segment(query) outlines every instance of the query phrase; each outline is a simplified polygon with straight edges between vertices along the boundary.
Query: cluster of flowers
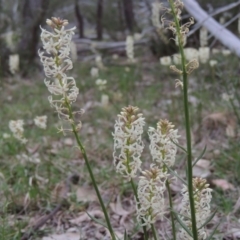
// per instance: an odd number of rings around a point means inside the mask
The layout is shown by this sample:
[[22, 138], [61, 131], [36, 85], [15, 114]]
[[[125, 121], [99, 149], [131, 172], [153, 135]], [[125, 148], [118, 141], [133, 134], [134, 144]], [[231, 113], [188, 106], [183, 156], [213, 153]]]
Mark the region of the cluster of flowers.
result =
[[[24, 121], [21, 119], [17, 120], [10, 120], [9, 123], [9, 128], [12, 133], [14, 138], [18, 139], [20, 142], [24, 144], [27, 143], [27, 139], [24, 136]], [[37, 116], [34, 118], [34, 122], [36, 126], [42, 129], [46, 129], [47, 117], [48, 116]], [[5, 133], [3, 136], [5, 138], [9, 138], [10, 136], [10, 135]]]
[[[148, 133], [150, 140], [150, 151], [153, 161], [148, 170], [141, 170], [142, 163], [140, 158], [144, 147], [142, 139], [143, 128], [145, 124], [145, 120], [137, 107], [129, 106], [123, 108], [116, 121], [113, 135], [114, 141], [114, 150], [113, 154], [116, 171], [123, 175], [129, 181], [138, 176], [138, 171], [142, 173], [139, 179], [137, 192], [139, 201], [137, 205], [137, 218], [139, 222], [142, 222], [142, 226], [147, 226], [149, 229], [151, 225], [155, 223], [157, 219], [162, 219], [167, 210], [164, 195], [166, 188], [166, 182], [169, 178], [168, 169], [174, 165], [177, 152], [178, 134], [178, 130], [174, 129], [174, 125], [167, 120], [160, 120], [157, 124], [157, 128], [149, 127]], [[211, 190], [203, 179], [197, 178], [193, 180], [193, 186], [195, 199], [196, 217], [200, 228], [210, 214]], [[191, 230], [191, 218], [190, 214], [188, 189], [185, 185], [182, 190], [183, 197], [181, 215], [187, 216], [181, 219]], [[184, 229], [180, 230], [181, 239], [192, 239]], [[205, 239], [206, 235], [205, 229], [201, 228], [198, 232], [200, 239]]]
[[[66, 75], [66, 71], [72, 69], [73, 65], [71, 60], [69, 56], [70, 54], [70, 48], [72, 37], [74, 34], [75, 27], [69, 29], [65, 29], [65, 26], [68, 25], [68, 21], [53, 17], [45, 22], [52, 28], [52, 33], [42, 28], [41, 38], [43, 45], [44, 52], [39, 50], [39, 55], [42, 63], [44, 67], [45, 74], [48, 79], [44, 80], [45, 84], [52, 95], [48, 97], [51, 106], [55, 108], [58, 114], [59, 118], [67, 121], [71, 124], [73, 123], [73, 119], [69, 117], [69, 112], [71, 108], [72, 103], [76, 101], [79, 91], [76, 85], [75, 79]], [[83, 110], [75, 112], [73, 114], [82, 114]], [[81, 129], [81, 122], [78, 123], [77, 129]], [[61, 127], [60, 131], [65, 131], [68, 129], [62, 129]]]
[[155, 222], [157, 218], [162, 218], [165, 212], [164, 195], [166, 188], [165, 183], [168, 177], [168, 172], [166, 166], [170, 167], [174, 164], [177, 148], [173, 142], [177, 142], [178, 135], [176, 130], [173, 129], [174, 126], [167, 120], [161, 120], [158, 122], [157, 129], [149, 128], [148, 132], [150, 140], [150, 150], [154, 163], [151, 165], [149, 170], [142, 171], [141, 166], [141, 161], [140, 159], [144, 146], [142, 139], [143, 128], [145, 124], [142, 114], [138, 113], [139, 109], [137, 107], [129, 106], [122, 109], [115, 124], [115, 130], [113, 135], [114, 139], [114, 165], [116, 166], [116, 170], [129, 180], [137, 177], [137, 172], [140, 171], [143, 175], [139, 178], [138, 191], [139, 204], [137, 210], [137, 217], [140, 223], [142, 219], [144, 224], [148, 227]]

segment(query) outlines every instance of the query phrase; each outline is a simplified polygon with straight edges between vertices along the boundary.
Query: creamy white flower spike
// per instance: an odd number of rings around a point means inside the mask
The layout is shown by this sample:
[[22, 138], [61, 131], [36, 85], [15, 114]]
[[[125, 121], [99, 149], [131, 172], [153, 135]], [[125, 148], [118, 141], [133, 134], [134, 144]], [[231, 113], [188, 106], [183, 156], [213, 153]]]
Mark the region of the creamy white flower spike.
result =
[[10, 120], [9, 122], [9, 126], [10, 130], [13, 134], [13, 136], [21, 142], [25, 144], [27, 141], [27, 139], [23, 137], [24, 130], [23, 125], [24, 125], [24, 121], [20, 119], [18, 120]]
[[126, 54], [129, 62], [133, 62], [135, 61], [134, 56], [134, 40], [132, 36], [127, 36], [126, 41]]
[[210, 48], [208, 47], [200, 47], [199, 50], [199, 60], [201, 63], [205, 63], [209, 60], [210, 54]]
[[[206, 221], [209, 217], [211, 213], [210, 206], [212, 195], [211, 196], [212, 189], [208, 188], [210, 184], [207, 184], [205, 179], [198, 178], [194, 178], [193, 181], [194, 201], [195, 205], [195, 209], [196, 219], [198, 231], [198, 239], [203, 239], [203, 240], [207, 238], [207, 231], [206, 233], [205, 227], [200, 228]], [[182, 202], [182, 204], [180, 212], [180, 217], [185, 224], [191, 231], [191, 217], [189, 203], [189, 195], [187, 186], [184, 185], [182, 190], [181, 192], [183, 197]], [[179, 239], [182, 240], [192, 240], [193, 238], [189, 236], [187, 232], [182, 228], [180, 228]]]
[[213, 67], [216, 65], [217, 65], [218, 61], [216, 60], [210, 60], [209, 63], [210, 66]]
[[37, 127], [44, 129], [46, 129], [47, 125], [46, 126], [47, 120], [47, 116], [37, 116], [34, 118], [34, 122]]
[[114, 164], [116, 168], [117, 172], [121, 173], [124, 176], [129, 180], [137, 176], [137, 171], [141, 169], [141, 161], [140, 159], [144, 146], [142, 139], [143, 128], [145, 124], [144, 117], [143, 119], [142, 114], [138, 113], [139, 109], [137, 107], [130, 106], [123, 108], [121, 113], [119, 114], [114, 127], [114, 131], [113, 135], [114, 139], [114, 151], [113, 155], [114, 159]]
[[93, 77], [94, 78], [99, 76], [99, 69], [94, 67], [93, 68], [92, 67], [90, 71], [91, 77]]
[[208, 45], [208, 30], [204, 27], [203, 26], [200, 30], [200, 46], [203, 47], [207, 47]]
[[184, 48], [184, 52], [186, 60], [189, 61], [190, 61], [194, 59], [198, 59], [199, 55], [199, 53], [197, 49], [193, 48]]
[[166, 66], [170, 66], [172, 61], [170, 56], [164, 56], [166, 57], [161, 57], [159, 60], [161, 65]]
[[19, 55], [17, 54], [12, 54], [14, 55], [10, 55], [9, 58], [9, 69], [12, 74], [15, 74], [19, 69], [19, 60], [20, 62]]
[[107, 80], [97, 79], [96, 82], [95, 82], [98, 87], [99, 90], [102, 91], [106, 89]]
[[178, 130], [174, 130], [174, 125], [172, 125], [172, 123], [167, 120], [160, 120], [157, 125], [157, 129], [150, 127], [149, 128], [148, 132], [150, 140], [150, 150], [153, 160], [157, 162], [157, 163], [160, 168], [164, 167], [165, 164], [169, 167], [173, 166], [175, 162], [175, 159], [177, 151], [177, 147], [175, 143], [178, 143], [178, 138], [179, 136], [177, 134]]
[[74, 34], [75, 27], [69, 29], [65, 29], [65, 27], [68, 23], [68, 21], [53, 17], [51, 20], [49, 19], [46, 21], [49, 26], [52, 27], [52, 33], [42, 28], [41, 38], [43, 45], [44, 52], [39, 50], [39, 55], [44, 67], [45, 74], [47, 78], [44, 81], [49, 91], [52, 95], [48, 97], [51, 106], [55, 108], [60, 118], [70, 121], [68, 116], [69, 108], [71, 107], [72, 103], [76, 101], [79, 91], [76, 85], [75, 79], [73, 77], [69, 77], [65, 74], [68, 70], [72, 69], [73, 65], [71, 60], [69, 56], [70, 54], [70, 48], [72, 37]]
[[137, 208], [137, 218], [139, 223], [143, 222], [142, 226], [147, 226], [149, 229], [151, 225], [155, 223], [157, 219], [162, 219], [166, 210], [164, 196], [164, 192], [166, 189], [166, 185], [165, 183], [167, 179], [167, 172], [163, 172], [163, 170], [153, 164], [152, 163], [149, 170], [143, 171], [138, 184], [138, 192], [139, 204]]

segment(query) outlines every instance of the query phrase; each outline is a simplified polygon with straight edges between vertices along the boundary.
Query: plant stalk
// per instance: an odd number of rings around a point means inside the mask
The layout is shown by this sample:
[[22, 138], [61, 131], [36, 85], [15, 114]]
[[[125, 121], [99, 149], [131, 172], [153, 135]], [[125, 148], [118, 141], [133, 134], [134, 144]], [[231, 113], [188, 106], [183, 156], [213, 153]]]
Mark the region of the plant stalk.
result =
[[167, 178], [166, 185], [168, 191], [169, 199], [170, 212], [172, 227], [173, 240], [176, 240], [176, 231], [174, 219], [174, 215], [172, 209], [173, 211], [173, 205], [170, 186], [168, 179]]
[[189, 199], [191, 215], [192, 229], [193, 238], [194, 240], [198, 240], [198, 236], [196, 220], [195, 208], [194, 199], [194, 195], [192, 181], [192, 156], [191, 135], [191, 130], [189, 113], [188, 96], [188, 76], [186, 68], [186, 62], [184, 53], [183, 46], [180, 29], [180, 24], [175, 11], [174, 7], [173, 0], [169, 0], [169, 1], [174, 18], [174, 20], [176, 27], [177, 35], [179, 43], [179, 49], [181, 57], [181, 62], [183, 74], [183, 98], [184, 104], [185, 126], [186, 130], [187, 150], [187, 177], [188, 185]]

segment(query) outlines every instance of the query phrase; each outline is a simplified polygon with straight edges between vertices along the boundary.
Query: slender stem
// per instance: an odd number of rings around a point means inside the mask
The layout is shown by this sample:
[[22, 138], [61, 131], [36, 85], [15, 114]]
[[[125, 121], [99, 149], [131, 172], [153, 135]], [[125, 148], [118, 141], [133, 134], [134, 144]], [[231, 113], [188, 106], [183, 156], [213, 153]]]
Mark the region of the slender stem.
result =
[[174, 219], [174, 215], [172, 211], [173, 209], [173, 204], [172, 200], [171, 191], [168, 179], [166, 182], [166, 186], [168, 191], [169, 198], [170, 212], [171, 220], [172, 224], [172, 228], [173, 240], [176, 240], [176, 231]]
[[97, 195], [99, 201], [104, 214], [105, 219], [108, 227], [108, 229], [112, 238], [112, 240], [116, 240], [116, 238], [112, 227], [110, 221], [106, 208], [103, 201], [100, 193], [91, 168], [86, 152], [84, 147], [81, 142], [79, 135], [78, 135], [76, 127], [74, 123], [74, 120], [71, 107], [68, 102], [66, 98], [65, 101], [65, 103], [68, 109], [69, 117], [72, 121], [73, 123], [71, 124], [72, 128], [72, 130], [76, 139], [78, 146], [79, 146], [84, 158], [90, 177]]
[[154, 228], [154, 224], [151, 224], [152, 234], [153, 234], [154, 240], [158, 240], [155, 227]]
[[[135, 196], [138, 207], [138, 208], [142, 207], [140, 205], [138, 196], [136, 187], [132, 178], [131, 177], [131, 182], [130, 180], [132, 188]], [[146, 226], [143, 226], [144, 235], [144, 239], [146, 240], [148, 239], [148, 235], [147, 231]], [[143, 218], [141, 221], [143, 225], [144, 223]]]
[[169, 0], [169, 1], [174, 18], [174, 20], [176, 27], [177, 35], [179, 43], [179, 49], [181, 56], [181, 60], [183, 75], [183, 90], [185, 122], [186, 133], [187, 147], [187, 175], [188, 185], [189, 199], [191, 215], [192, 229], [193, 238], [194, 240], [198, 240], [198, 237], [196, 219], [195, 210], [194, 197], [192, 181], [192, 153], [191, 138], [190, 119], [189, 115], [188, 96], [188, 77], [186, 67], [186, 62], [184, 53], [183, 46], [180, 29], [180, 24], [176, 14], [176, 12], [174, 7], [173, 0]]

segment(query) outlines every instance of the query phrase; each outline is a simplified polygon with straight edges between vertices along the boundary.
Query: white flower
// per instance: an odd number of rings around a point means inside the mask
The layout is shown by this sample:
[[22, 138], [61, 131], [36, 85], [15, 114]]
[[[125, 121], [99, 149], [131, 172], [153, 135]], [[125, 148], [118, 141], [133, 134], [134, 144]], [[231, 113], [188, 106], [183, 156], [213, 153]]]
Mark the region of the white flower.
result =
[[166, 187], [165, 183], [167, 178], [167, 173], [153, 164], [152, 163], [149, 170], [143, 171], [141, 173], [145, 176], [141, 176], [138, 185], [138, 195], [139, 203], [137, 209], [137, 218], [139, 223], [143, 222], [141, 226], [146, 226], [150, 229], [150, 225], [155, 223], [157, 219], [161, 218], [162, 219], [166, 209], [165, 205], [164, 194]]
[[210, 60], [209, 63], [210, 66], [213, 67], [216, 65], [217, 65], [218, 61], [217, 63], [217, 60]]
[[23, 137], [24, 130], [23, 125], [24, 125], [24, 121], [20, 119], [18, 120], [10, 120], [9, 122], [9, 126], [10, 130], [13, 134], [14, 137], [20, 141], [25, 144], [27, 141], [28, 140]]
[[[196, 220], [198, 231], [198, 238], [201, 239], [205, 239], [207, 238], [207, 234], [205, 228], [205, 227], [200, 228], [206, 221], [209, 217], [211, 212], [210, 209], [210, 204], [212, 196], [211, 194], [212, 190], [212, 189], [208, 188], [209, 184], [207, 184], [205, 179], [198, 178], [194, 178], [193, 181], [193, 188], [194, 200], [195, 208]], [[187, 186], [184, 185], [182, 190], [181, 192], [183, 197], [182, 201], [182, 205], [180, 211], [180, 217], [185, 224], [189, 229], [191, 232], [191, 217], [189, 201], [189, 195]], [[182, 228], [180, 229], [179, 238], [180, 240], [184, 240], [188, 239], [191, 240], [194, 239], [188, 235], [186, 231]]]
[[39, 55], [42, 63], [43, 63], [44, 69], [47, 79], [44, 80], [45, 84], [52, 95], [56, 97], [50, 96], [49, 99], [51, 106], [55, 108], [58, 113], [59, 117], [63, 117], [67, 120], [69, 120], [67, 113], [69, 107], [72, 103], [76, 101], [79, 91], [76, 85], [75, 78], [66, 76], [66, 71], [72, 69], [73, 65], [71, 59], [69, 58], [71, 41], [74, 34], [75, 27], [70, 29], [64, 29], [68, 22], [67, 20], [62, 20], [58, 18], [52, 18], [52, 20], [47, 19], [47, 24], [53, 28], [52, 33], [42, 28], [41, 39], [43, 44], [44, 52], [39, 51]]
[[174, 165], [176, 155], [177, 151], [177, 147], [175, 143], [179, 143], [178, 142], [177, 138], [179, 137], [177, 134], [178, 130], [174, 130], [174, 125], [173, 125], [167, 120], [160, 120], [157, 125], [157, 129], [155, 129], [151, 127], [149, 127], [148, 133], [150, 140], [150, 150], [153, 160], [157, 162], [160, 167], [164, 167], [165, 164], [170, 167]]
[[129, 62], [133, 62], [135, 61], [134, 56], [134, 40], [132, 36], [127, 36], [126, 41], [126, 54]]
[[203, 26], [200, 30], [200, 45], [201, 47], [205, 47], [208, 46], [208, 30], [204, 27]]
[[199, 50], [199, 60], [201, 63], [205, 63], [209, 60], [210, 54], [210, 48], [208, 47], [200, 47]]
[[233, 94], [227, 95], [229, 94], [223, 93], [222, 95], [222, 99], [227, 102], [229, 102], [229, 100], [234, 98]]
[[102, 107], [106, 108], [107, 106], [108, 108], [109, 102], [109, 96], [105, 94], [102, 94], [101, 97], [101, 103]]
[[231, 51], [227, 49], [222, 49], [222, 51], [221, 51], [224, 56], [227, 56], [231, 54]]
[[106, 89], [107, 80], [98, 79], [96, 80], [96, 84], [101, 92], [103, 90]]
[[12, 54], [14, 55], [10, 55], [9, 58], [9, 69], [12, 74], [15, 74], [19, 69], [19, 55], [17, 54]]
[[93, 67], [93, 69], [92, 67], [90, 73], [93, 78], [98, 77], [99, 76], [99, 72], [98, 68]]
[[159, 60], [161, 65], [166, 66], [170, 66], [171, 64], [171, 57], [169, 56], [164, 56], [166, 57], [161, 57]]
[[11, 137], [11, 135], [7, 133], [3, 133], [2, 137], [4, 138], [2, 139], [7, 139]]
[[102, 57], [99, 55], [98, 54], [95, 58], [95, 60], [96, 64], [99, 69], [105, 70], [106, 68], [103, 63], [102, 61]]
[[37, 116], [34, 118], [34, 122], [37, 127], [44, 129], [46, 129], [47, 116]]
[[198, 59], [199, 53], [197, 49], [193, 48], [184, 48], [184, 52], [186, 60], [189, 61], [193, 60], [194, 59]]
[[114, 153], [113, 151], [114, 162], [117, 172], [118, 172], [125, 176], [129, 180], [137, 176], [137, 171], [141, 169], [141, 161], [140, 159], [144, 146], [142, 139], [143, 127], [145, 124], [144, 118], [138, 112], [139, 109], [137, 107], [130, 106], [123, 108], [121, 113], [119, 114], [114, 127], [114, 131], [113, 135], [114, 141]]

